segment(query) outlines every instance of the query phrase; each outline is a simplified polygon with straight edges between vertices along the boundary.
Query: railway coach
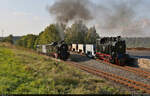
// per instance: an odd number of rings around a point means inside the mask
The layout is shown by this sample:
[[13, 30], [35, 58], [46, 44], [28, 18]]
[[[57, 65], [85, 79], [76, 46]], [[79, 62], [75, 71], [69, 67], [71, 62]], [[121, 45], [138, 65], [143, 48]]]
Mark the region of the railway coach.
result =
[[76, 52], [78, 49], [78, 44], [73, 44], [71, 45], [72, 51]]
[[93, 44], [86, 44], [85, 47], [85, 55], [86, 53], [87, 57], [94, 58], [95, 56], [96, 50], [96, 46]]
[[78, 48], [77, 52], [83, 54], [85, 53], [85, 44], [77, 44], [78, 46]]
[[96, 46], [93, 44], [72, 44], [71, 48], [72, 46], [72, 51], [79, 53], [84, 54], [88, 57], [93, 58], [95, 57], [96, 50]]

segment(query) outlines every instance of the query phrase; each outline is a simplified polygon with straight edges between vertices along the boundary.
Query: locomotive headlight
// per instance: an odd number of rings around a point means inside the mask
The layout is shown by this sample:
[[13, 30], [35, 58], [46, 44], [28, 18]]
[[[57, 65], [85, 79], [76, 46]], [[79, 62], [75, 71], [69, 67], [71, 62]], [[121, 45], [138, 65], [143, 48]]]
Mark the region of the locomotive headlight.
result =
[[102, 50], [105, 50], [105, 46], [101, 47], [104, 49]]
[[112, 52], [112, 56], [114, 53], [115, 52]]

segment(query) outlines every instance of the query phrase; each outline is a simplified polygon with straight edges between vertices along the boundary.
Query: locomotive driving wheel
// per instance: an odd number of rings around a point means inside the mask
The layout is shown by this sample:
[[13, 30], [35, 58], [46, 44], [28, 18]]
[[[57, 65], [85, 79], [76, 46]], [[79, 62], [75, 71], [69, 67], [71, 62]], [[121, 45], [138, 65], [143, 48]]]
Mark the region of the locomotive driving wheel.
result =
[[109, 62], [114, 64], [115, 63], [114, 60], [115, 59], [109, 58]]
[[122, 66], [124, 65], [124, 59], [120, 59], [116, 58], [115, 61], [116, 64]]

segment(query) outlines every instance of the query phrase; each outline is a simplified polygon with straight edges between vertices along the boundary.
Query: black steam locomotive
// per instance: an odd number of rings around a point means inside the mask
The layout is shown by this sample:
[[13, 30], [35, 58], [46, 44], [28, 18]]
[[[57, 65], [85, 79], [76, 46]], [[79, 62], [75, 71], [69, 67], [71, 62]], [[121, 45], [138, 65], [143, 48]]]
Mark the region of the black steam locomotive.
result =
[[63, 41], [59, 41], [61, 42], [54, 42], [50, 44], [44, 45], [39, 45], [37, 46], [37, 50], [38, 52], [49, 56], [54, 56], [52, 57], [56, 58], [64, 60], [67, 60], [68, 59], [70, 54], [69, 55], [68, 49], [68, 45]]
[[108, 62], [114, 63], [118, 65], [125, 65], [126, 61], [127, 61], [128, 55], [126, 53], [126, 44], [125, 40], [122, 40], [120, 36], [116, 37], [106, 37], [98, 39], [96, 45], [96, 55], [94, 56], [98, 57], [98, 58]]
[[56, 49], [57, 47], [57, 51], [56, 52], [58, 57], [56, 58], [59, 58], [63, 60], [67, 60], [69, 57], [70, 53], [68, 51], [68, 45], [63, 41], [61, 41], [61, 42], [57, 44]]

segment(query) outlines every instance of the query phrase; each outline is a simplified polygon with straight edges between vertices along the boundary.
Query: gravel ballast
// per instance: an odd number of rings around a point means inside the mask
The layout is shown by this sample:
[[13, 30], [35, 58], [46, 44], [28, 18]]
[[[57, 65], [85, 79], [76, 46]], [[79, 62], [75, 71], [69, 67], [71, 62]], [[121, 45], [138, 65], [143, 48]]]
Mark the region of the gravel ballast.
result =
[[101, 63], [93, 59], [90, 59], [85, 56], [83, 56], [76, 54], [72, 54], [70, 58], [72, 62], [73, 61], [74, 61], [78, 63], [83, 65], [87, 65], [94, 68], [101, 70], [105, 72], [107, 72], [115, 74], [119, 76], [121, 76], [132, 80], [142, 82], [146, 84], [149, 84], [150, 86], [150, 79], [146, 79], [134, 73], [124, 70], [117, 68], [107, 64]]

